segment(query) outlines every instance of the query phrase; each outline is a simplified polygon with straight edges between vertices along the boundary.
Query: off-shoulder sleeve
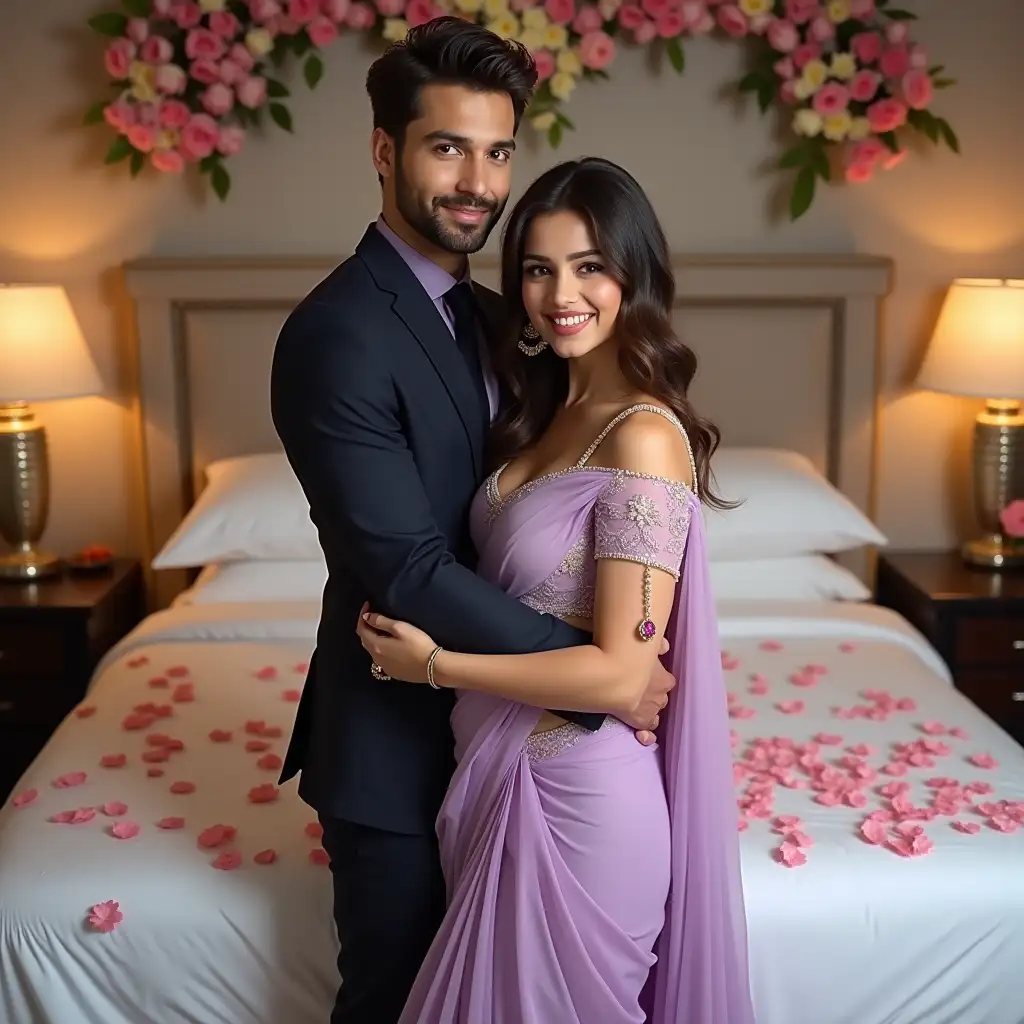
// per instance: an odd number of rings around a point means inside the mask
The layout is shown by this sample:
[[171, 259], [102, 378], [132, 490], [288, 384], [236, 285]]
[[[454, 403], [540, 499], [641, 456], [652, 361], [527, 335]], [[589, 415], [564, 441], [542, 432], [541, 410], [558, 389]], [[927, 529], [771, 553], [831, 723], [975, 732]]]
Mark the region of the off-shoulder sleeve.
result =
[[692, 511], [688, 490], [682, 483], [655, 476], [616, 470], [607, 486], [598, 499], [594, 511], [594, 558], [613, 558], [638, 562], [646, 566], [663, 569], [678, 580]]

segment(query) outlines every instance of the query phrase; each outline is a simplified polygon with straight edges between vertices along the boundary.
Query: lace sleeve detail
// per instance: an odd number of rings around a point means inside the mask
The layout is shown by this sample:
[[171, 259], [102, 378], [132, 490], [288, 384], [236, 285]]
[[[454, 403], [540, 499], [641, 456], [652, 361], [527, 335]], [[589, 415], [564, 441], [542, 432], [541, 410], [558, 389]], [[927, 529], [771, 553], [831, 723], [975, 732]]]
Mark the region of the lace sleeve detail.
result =
[[662, 569], [678, 580], [692, 512], [688, 489], [681, 483], [656, 476], [615, 470], [611, 481], [596, 503], [594, 513], [594, 558], [612, 558], [633, 561], [649, 567]]

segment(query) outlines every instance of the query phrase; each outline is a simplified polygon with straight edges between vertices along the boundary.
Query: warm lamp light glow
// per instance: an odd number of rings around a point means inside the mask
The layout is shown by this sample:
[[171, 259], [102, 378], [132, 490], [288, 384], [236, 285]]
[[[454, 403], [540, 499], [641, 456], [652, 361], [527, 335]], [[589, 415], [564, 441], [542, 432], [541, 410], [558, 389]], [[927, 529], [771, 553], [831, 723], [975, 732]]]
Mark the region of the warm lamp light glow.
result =
[[986, 399], [1024, 399], [1024, 280], [959, 279], [953, 282], [948, 293], [926, 357], [916, 382], [919, 387], [930, 390]]
[[51, 400], [99, 394], [102, 389], [102, 383], [64, 289], [59, 286], [39, 285], [11, 286], [0, 287], [0, 404]]

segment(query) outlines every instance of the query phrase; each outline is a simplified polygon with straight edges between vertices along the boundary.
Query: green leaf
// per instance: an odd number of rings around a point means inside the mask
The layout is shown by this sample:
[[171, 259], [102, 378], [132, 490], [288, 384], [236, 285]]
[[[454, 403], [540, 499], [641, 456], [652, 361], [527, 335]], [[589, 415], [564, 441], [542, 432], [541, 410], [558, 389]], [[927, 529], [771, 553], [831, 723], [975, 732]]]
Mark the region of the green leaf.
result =
[[947, 146], [956, 154], [960, 154], [960, 144], [957, 136], [950, 124], [945, 119], [939, 118], [936, 121], [940, 133]]
[[315, 53], [309, 56], [304, 64], [303, 71], [306, 82], [310, 89], [314, 89], [322, 78], [324, 70], [323, 60]]
[[83, 118], [83, 124], [88, 125], [104, 122], [104, 111], [107, 105], [104, 101], [98, 101], [87, 110]]
[[569, 130], [575, 130], [575, 125], [570, 119], [559, 110], [555, 110], [556, 121], [561, 124], [565, 128]]
[[558, 148], [563, 138], [563, 129], [561, 123], [557, 121], [548, 129], [548, 140], [552, 148]]
[[793, 221], [799, 219], [810, 207], [814, 199], [816, 179], [814, 169], [809, 165], [800, 170], [796, 178], [790, 199], [790, 214]]
[[134, 149], [125, 136], [119, 136], [112, 141], [104, 160], [104, 164], [111, 164], [116, 163], [128, 157]]
[[669, 39], [666, 45], [666, 52], [672, 67], [679, 74], [683, 74], [685, 67], [685, 55], [680, 41], [678, 37], [674, 37]]
[[88, 20], [88, 25], [101, 34], [113, 37], [124, 35], [127, 22], [126, 16], [116, 12], [109, 12], [95, 15]]
[[951, 87], [957, 84], [957, 79], [951, 78], [935, 78], [933, 81], [934, 88], [939, 89], [943, 89]]
[[879, 134], [879, 137], [889, 150], [897, 154], [900, 150], [900, 147], [894, 131]]
[[935, 65], [928, 69], [928, 74], [931, 76], [939, 75], [944, 69], [944, 65]]
[[293, 126], [291, 114], [286, 107], [279, 103], [270, 103], [269, 108], [270, 116], [275, 123], [284, 130], [289, 132], [293, 132]]
[[781, 169], [791, 169], [800, 167], [810, 162], [810, 150], [806, 145], [801, 144], [791, 148], [778, 160], [778, 167]]
[[212, 169], [221, 159], [221, 154], [214, 152], [199, 160], [198, 168], [201, 173], [209, 173]]
[[811, 150], [811, 165], [819, 178], [826, 182], [831, 181], [831, 166], [824, 146], [814, 145]]
[[121, 0], [123, 8], [132, 16], [143, 18], [148, 18], [152, 12], [151, 7], [151, 0]]
[[284, 84], [275, 79], [267, 78], [267, 95], [271, 98], [280, 98], [289, 96], [290, 92]]
[[130, 173], [132, 178], [135, 178], [142, 170], [144, 163], [144, 154], [140, 151], [136, 150], [131, 154], [130, 163]]
[[221, 201], [225, 200], [230, 190], [231, 184], [231, 179], [229, 174], [221, 163], [217, 163], [213, 168], [211, 172], [211, 184], [215, 193]]
[[303, 56], [311, 49], [312, 43], [304, 30], [292, 37], [292, 51], [298, 58]]
[[537, 88], [534, 93], [534, 102], [539, 102], [543, 104], [549, 104], [555, 101], [550, 89], [550, 84], [549, 80], [544, 80]]
[[917, 15], [909, 11], [901, 9], [886, 9], [884, 12], [885, 16], [895, 21], [906, 21], [917, 20]]
[[740, 92], [748, 92], [755, 91], [760, 89], [763, 78], [762, 74], [756, 71], [752, 71], [743, 77], [736, 86]]
[[761, 113], [765, 113], [772, 104], [775, 94], [775, 83], [771, 80], [765, 79], [759, 87], [757, 91], [758, 103]]
[[907, 117], [909, 125], [927, 136], [931, 142], [937, 144], [939, 140], [940, 131], [937, 119], [929, 112], [925, 110], [909, 110]]

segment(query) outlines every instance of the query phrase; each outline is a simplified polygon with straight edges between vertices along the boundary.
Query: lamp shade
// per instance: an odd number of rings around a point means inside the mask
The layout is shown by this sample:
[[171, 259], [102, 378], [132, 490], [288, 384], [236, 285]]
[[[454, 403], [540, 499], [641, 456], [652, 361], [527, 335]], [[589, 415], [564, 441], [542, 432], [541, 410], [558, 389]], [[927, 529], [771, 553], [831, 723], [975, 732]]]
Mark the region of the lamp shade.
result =
[[951, 285], [916, 383], [924, 389], [987, 399], [1024, 399], [1024, 280], [957, 279]]
[[0, 285], [0, 403], [43, 401], [99, 394], [102, 383], [64, 289], [60, 286], [38, 285]]

